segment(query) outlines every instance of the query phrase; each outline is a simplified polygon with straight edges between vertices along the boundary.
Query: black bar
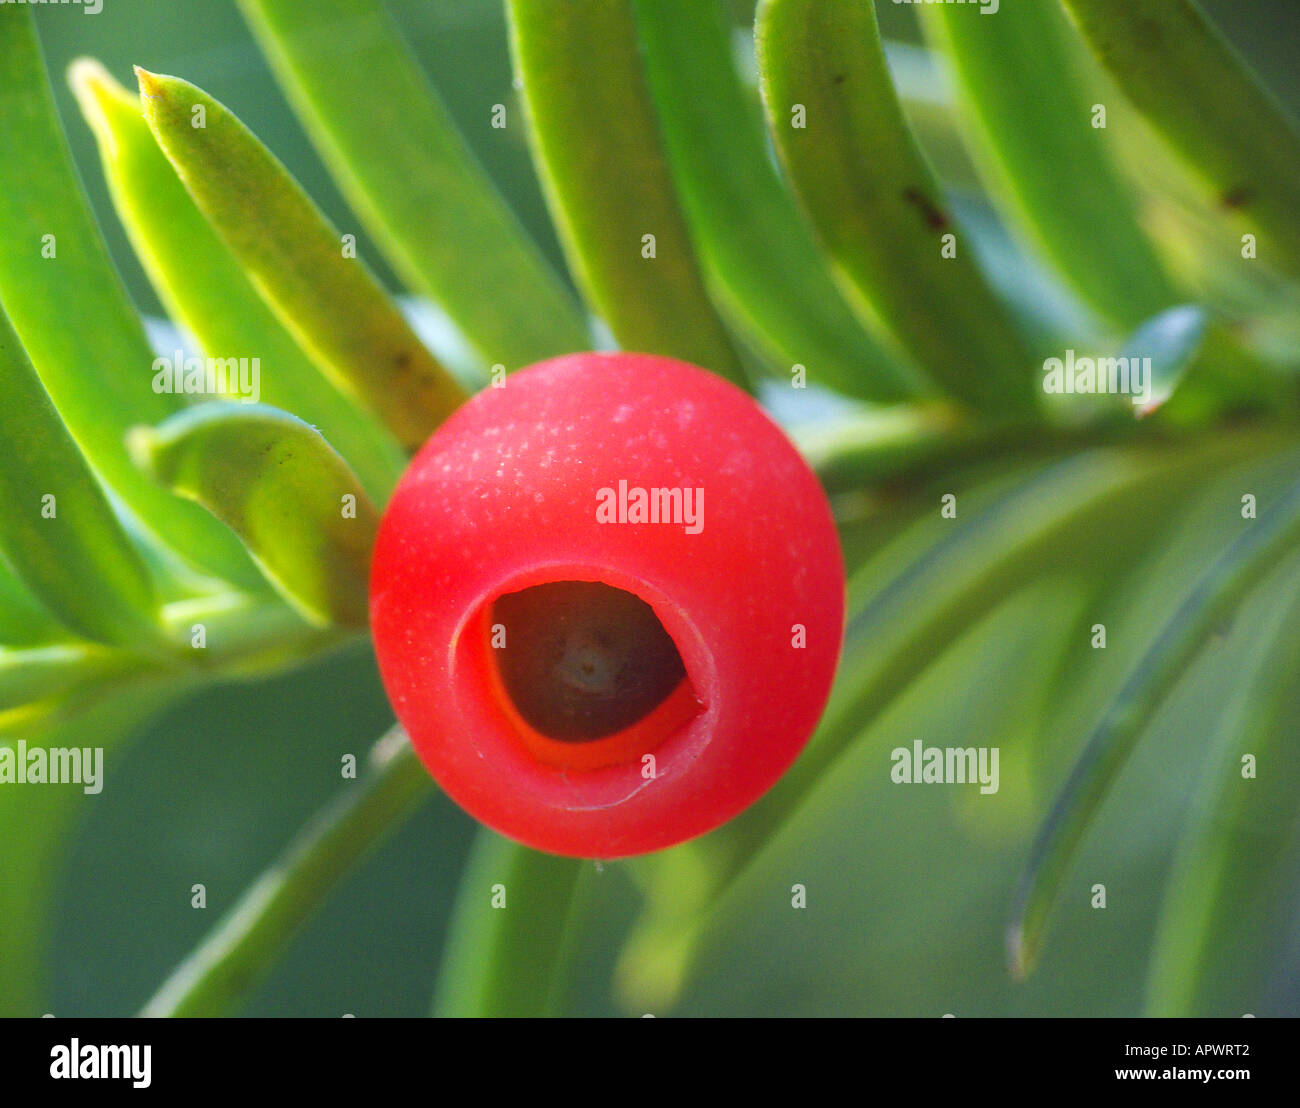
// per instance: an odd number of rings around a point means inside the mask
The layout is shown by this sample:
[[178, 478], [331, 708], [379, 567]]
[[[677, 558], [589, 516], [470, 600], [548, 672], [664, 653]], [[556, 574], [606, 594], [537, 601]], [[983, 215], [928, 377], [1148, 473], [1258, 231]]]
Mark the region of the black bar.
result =
[[[828, 1098], [827, 1078], [845, 1073], [858, 1100], [900, 1086], [917, 1093], [1033, 1093], [1113, 1091], [1124, 1085], [1187, 1092], [1198, 1087], [1240, 1103], [1273, 1088], [1295, 1088], [1300, 1024], [1289, 1019], [1155, 1020], [1016, 1019], [848, 1020], [831, 1029], [823, 1021], [751, 1020], [737, 1030], [677, 1019], [582, 1021], [454, 1021], [343, 1018], [312, 1020], [8, 1020], [0, 1025], [0, 1069], [7, 1094], [75, 1092], [94, 1096], [112, 1086], [129, 1093], [326, 1093], [333, 1099], [385, 1088], [423, 1091], [438, 1099], [464, 1083], [497, 1095], [513, 1085], [532, 1096], [600, 1093], [603, 1100], [639, 1090], [695, 1096], [705, 1087], [729, 1088], [737, 1100], [742, 1086], [757, 1080], [768, 1100], [786, 1086], [819, 1104]], [[65, 1076], [76, 1048], [78, 1077]], [[108, 1077], [89, 1076], [101, 1066]]]

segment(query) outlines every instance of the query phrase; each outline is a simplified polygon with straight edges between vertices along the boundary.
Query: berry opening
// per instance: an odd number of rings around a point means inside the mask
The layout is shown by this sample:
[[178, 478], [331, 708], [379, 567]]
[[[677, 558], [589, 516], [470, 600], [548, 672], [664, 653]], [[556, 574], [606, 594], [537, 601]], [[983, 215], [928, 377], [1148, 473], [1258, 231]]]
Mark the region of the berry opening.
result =
[[597, 582], [565, 581], [543, 584], [499, 597], [492, 607], [493, 626], [503, 629], [505, 644], [496, 656], [503, 683], [520, 715], [542, 735], [561, 742], [585, 742], [608, 737], [641, 720], [666, 699], [685, 678], [686, 671], [675, 645], [648, 603], [628, 592]]
[[650, 604], [630, 592], [600, 582], [563, 580], [534, 585], [500, 595], [485, 609], [483, 633], [490, 657], [496, 695], [527, 748], [544, 762], [563, 768], [585, 769], [636, 761], [673, 735], [703, 710], [679, 651]]

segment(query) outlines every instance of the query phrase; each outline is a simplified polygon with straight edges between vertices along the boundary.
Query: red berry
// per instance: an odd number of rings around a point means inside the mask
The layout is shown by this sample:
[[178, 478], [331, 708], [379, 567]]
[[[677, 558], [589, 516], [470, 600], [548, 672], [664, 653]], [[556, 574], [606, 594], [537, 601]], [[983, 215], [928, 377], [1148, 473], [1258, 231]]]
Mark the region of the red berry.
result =
[[712, 829], [750, 805], [774, 783], [801, 751], [823, 710], [838, 659], [844, 621], [844, 568], [831, 513], [819, 482], [779, 429], [746, 394], [711, 373], [666, 358], [628, 354], [579, 354], [540, 363], [482, 392], [453, 415], [422, 448], [401, 480], [382, 519], [371, 574], [371, 620], [380, 670], [392, 704], [422, 760], [447, 793], [474, 816], [511, 838], [552, 853], [609, 859], [664, 848]]

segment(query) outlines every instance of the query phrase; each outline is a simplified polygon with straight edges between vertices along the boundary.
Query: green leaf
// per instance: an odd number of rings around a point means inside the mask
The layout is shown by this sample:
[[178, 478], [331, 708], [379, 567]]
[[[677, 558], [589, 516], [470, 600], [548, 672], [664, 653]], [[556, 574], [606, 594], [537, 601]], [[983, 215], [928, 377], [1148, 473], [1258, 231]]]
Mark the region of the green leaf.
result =
[[1295, 276], [1300, 270], [1300, 128], [1254, 76], [1249, 67], [1191, 0], [1063, 0], [1065, 7], [1104, 66], [1108, 69], [1125, 95], [1210, 187], [1222, 211], [1241, 215], [1260, 238], [1260, 259]]
[[[216, 593], [172, 602], [162, 609], [163, 622], [172, 641], [186, 648], [185, 654], [195, 666], [211, 670], [218, 669], [225, 675], [258, 677], [287, 664], [297, 664], [347, 637], [348, 633], [336, 628], [322, 630], [305, 621], [297, 609], [283, 601], [268, 588], [261, 596], [241, 590]], [[201, 649], [196, 646], [195, 634], [201, 626], [204, 635]]]
[[0, 701], [7, 709], [27, 706], [49, 699], [60, 697], [92, 681], [115, 677], [141, 668], [141, 659], [126, 652], [104, 647], [97, 644], [66, 643], [15, 649], [0, 645]]
[[4, 559], [0, 556], [0, 645], [13, 647], [38, 645], [65, 638], [67, 632], [34, 597], [9, 568]]
[[1026, 250], [983, 193], [971, 189], [949, 194], [957, 219], [972, 243], [985, 275], [1007, 304], [1031, 348], [1040, 352], [1061, 352], [1069, 347], [1091, 345], [1103, 350], [1106, 343], [1114, 341], [1115, 334], [1061, 282], [1058, 275], [1037, 255]]
[[431, 791], [432, 781], [401, 730], [396, 727], [373, 748], [364, 772], [334, 803], [319, 813], [236, 903], [145, 1005], [141, 1015], [158, 1017], [217, 1016], [235, 1010], [307, 918], [359, 859], [402, 822]]
[[[1046, 427], [1037, 420], [978, 422], [965, 421], [948, 408], [895, 406], [887, 409], [789, 427], [788, 433], [830, 494], [868, 492], [873, 486], [910, 487], [970, 466], [1013, 463], [1029, 459], [1058, 457], [1109, 444], [1135, 444], [1144, 438], [1130, 423], [1114, 422]], [[1150, 441], [1159, 440], [1166, 432], [1151, 432]]]
[[1293, 374], [1244, 347], [1241, 328], [1231, 320], [1213, 319], [1208, 322], [1197, 353], [1177, 382], [1177, 387], [1160, 411], [1160, 419], [1168, 425], [1205, 426], [1245, 415], [1277, 419], [1295, 415], [1298, 400]]
[[[62, 873], [62, 865], [76, 820], [96, 798], [85, 794], [81, 785], [6, 785], [0, 789], [0, 842], [7, 844], [3, 879], [0, 883], [0, 945], [6, 953], [0, 960], [0, 1016], [40, 1016], [44, 1011], [53, 892]], [[113, 773], [113, 760], [141, 721], [190, 687], [188, 680], [171, 677], [126, 691], [99, 703], [90, 712], [51, 728], [45, 726], [0, 743], [16, 750], [18, 738], [46, 749], [69, 747], [103, 748], [106, 775]]]
[[872, 401], [893, 401], [918, 393], [921, 383], [889, 356], [859, 324], [838, 291], [811, 232], [771, 164], [761, 119], [736, 73], [731, 48], [729, 17], [718, 0], [636, 0], [635, 8], [648, 77], [678, 193], [713, 297], [727, 319], [787, 381], [792, 365], [805, 365], [809, 381]]
[[[648, 909], [628, 942], [615, 979], [626, 1009], [659, 1011], [675, 997], [674, 1015], [763, 1013], [967, 1015], [1105, 1014], [1132, 1008], [1143, 943], [1098, 942], [1097, 913], [1074, 913], [1073, 944], [1059, 952], [1058, 963], [1072, 969], [1013, 987], [1002, 957], [1006, 891], [1017, 879], [1013, 861], [1031, 835], [1057, 775], [1043, 766], [1060, 755], [1060, 694], [1049, 678], [1073, 659], [1073, 684], [1098, 671], [1098, 655], [1085, 644], [1075, 657], [1078, 627], [1092, 624], [1098, 596], [1128, 608], [1120, 580], [1165, 596], [1164, 610], [1177, 606], [1181, 560], [1175, 557], [1154, 573], [1138, 558], [1168, 541], [1161, 520], [1179, 520], [1188, 501], [1206, 500], [1214, 538], [1238, 528], [1203, 487], [1207, 467], [1217, 473], [1243, 452], [1207, 439], [1213, 462], [1197, 447], [1179, 449], [1177, 466], [1132, 455], [1117, 469], [1100, 461], [1043, 467], [1000, 493], [957, 488], [958, 518], [944, 522], [932, 508], [851, 579], [849, 632], [831, 714], [802, 758], [818, 763], [787, 800], [784, 780], [754, 808], [712, 835], [645, 862], [668, 871], [650, 887]], [[890, 666], [898, 641], [880, 629], [907, 623], [947, 586], [951, 568], [987, 559], [977, 549], [1005, 534], [999, 561], [1012, 557], [1021, 533], [1015, 517], [1035, 503], [1062, 516], [1044, 538], [1041, 563], [1021, 562], [972, 623], [949, 623], [950, 634], [914, 642], [918, 673], [881, 699], [858, 699], [879, 665]], [[1130, 889], [1161, 869], [1185, 796], [1168, 784], [1129, 791], [1142, 812], [1105, 828], [1107, 886], [1126, 889], [1113, 929], [1135, 927]], [[942, 733], [942, 745], [1001, 747], [1001, 789], [989, 798], [959, 789], [906, 789], [891, 783], [889, 749]], [[1167, 755], [1180, 758], [1206, 707], [1203, 694], [1171, 739]], [[1262, 443], [1256, 440], [1241, 471], [1223, 489], [1258, 471]], [[807, 911], [791, 911], [791, 882], [807, 887]], [[588, 949], [607, 923], [591, 922], [575, 941]], [[961, 972], [934, 973], [935, 949]], [[932, 564], [927, 553], [958, 536], [967, 534]], [[1126, 646], [1113, 639], [1105, 659], [1119, 659]], [[1088, 475], [1111, 493], [1095, 499]], [[1096, 703], [1096, 689], [1083, 687], [1084, 704]], [[1190, 534], [1207, 533], [1202, 519]]]
[[[1300, 591], [1294, 558], [1281, 566], [1261, 588], [1268, 604], [1261, 633], [1243, 648], [1250, 652], [1234, 679], [1235, 690], [1218, 725], [1219, 738], [1209, 758], [1171, 871], [1150, 965], [1146, 1011], [1153, 1016], [1222, 1016], [1225, 1004], [1256, 992], [1260, 984], [1249, 964], [1256, 952], [1282, 940], [1287, 910], [1277, 903], [1278, 892], [1295, 888], [1295, 878], [1287, 847], [1295, 833], [1300, 782], [1300, 764], [1293, 751], [1297, 698], [1294, 677], [1300, 670]], [[1246, 776], [1247, 756], [1255, 772]]]
[[435, 998], [434, 1015], [446, 1017], [527, 1017], [562, 1014], [562, 968], [568, 953], [565, 938], [583, 872], [592, 869], [590, 862], [544, 854], [521, 846], [485, 829], [479, 835], [461, 881]]
[[840, 671], [846, 676], [836, 685], [817, 733], [802, 757], [740, 825], [748, 839], [767, 834], [801, 803], [811, 783], [841, 754], [850, 738], [892, 703], [924, 671], [938, 650], [968, 629], [1015, 588], [1046, 573], [1059, 572], [1066, 563], [1077, 573], [1099, 572], [1116, 550], [1144, 533], [1150, 522], [1137, 511], [1157, 487], [1166, 496], [1201, 473], [1211, 455], [1219, 462], [1259, 448], [1258, 442], [1230, 440], [1144, 452], [1137, 448], [1092, 451], [1043, 464], [957, 495], [957, 527], [934, 512], [857, 571], [849, 583], [852, 598]]
[[[893, 338], [943, 388], [963, 402], [1002, 414], [1031, 410], [1034, 398], [1033, 358], [977, 266], [970, 246], [946, 209], [942, 191], [904, 117], [888, 71], [873, 7], [855, 0], [764, 0], [757, 11], [756, 42], [764, 100], [774, 140], [795, 190], [835, 264], [844, 289], [862, 317]], [[947, 236], [956, 254], [945, 258]]]
[[986, 18], [972, 6], [938, 5], [921, 8], [925, 29], [951, 64], [976, 148], [991, 186], [1076, 292], [1115, 327], [1132, 328], [1181, 300], [1143, 231], [1133, 194], [1105, 146], [1107, 131], [1092, 127], [1093, 104], [1106, 103], [1108, 89], [1101, 75], [1086, 67], [1062, 12], [1052, 1], [1003, 4], [995, 16]]
[[[53, 634], [19, 645], [0, 645], [0, 740], [8, 740], [36, 727], [60, 725], [93, 708], [100, 699], [111, 699], [162, 672], [188, 680], [185, 669], [228, 677], [261, 676], [296, 663], [343, 639], [343, 632], [316, 630], [268, 590], [255, 594], [240, 590], [204, 593], [165, 604], [159, 616], [170, 649], [164, 654], [142, 653], [67, 639], [67, 632], [56, 626]], [[204, 629], [203, 649], [194, 649], [196, 624]], [[21, 609], [16, 613], [0, 612], [0, 616], [21, 616]]]
[[178, 78], [151, 74], [137, 67], [145, 119], [196, 203], [248, 273], [270, 307], [326, 373], [380, 416], [405, 447], [414, 450], [466, 398], [460, 387], [418, 339], [398, 309], [358, 257], [346, 257], [343, 239], [281, 164], [229, 110], [200, 89]]
[[741, 365], [725, 329], [713, 310], [673, 185], [642, 70], [632, 13], [627, 0], [586, 0], [558, 5], [549, 0], [508, 0], [513, 56], [529, 115], [534, 158], [570, 265], [591, 303], [624, 349], [679, 358], [744, 383]]
[[6, 445], [0, 467], [0, 550], [16, 574], [40, 601], [72, 630], [93, 640], [135, 647], [158, 642], [157, 603], [148, 571], [46, 393], [4, 313], [0, 307], [0, 388], [6, 400], [0, 408], [0, 441]]
[[152, 484], [130, 463], [123, 440], [128, 427], [138, 421], [160, 421], [182, 406], [185, 398], [153, 391], [153, 350], [108, 258], [78, 179], [52, 99], [29, 8], [0, 8], [0, 110], [4, 155], [0, 159], [0, 300], [70, 433], [106, 484], [122, 498], [144, 527], [194, 565], [247, 586], [259, 586], [259, 576], [236, 540], [204, 514]]
[[923, 45], [901, 41], [884, 29], [883, 45], [894, 85], [907, 118], [922, 148], [931, 160], [935, 171], [948, 188], [972, 195], [978, 191], [980, 183], [977, 171], [965, 146], [962, 122], [957, 116], [955, 95], [941, 68], [941, 60]]
[[242, 539], [272, 584], [311, 622], [321, 625], [333, 623], [362, 627], [367, 626], [369, 557], [378, 523], [377, 512], [346, 463], [315, 429], [293, 416], [265, 406], [215, 403], [200, 405], [155, 428], [139, 427], [130, 432], [129, 446], [138, 463], [164, 485], [204, 506]]
[[1300, 542], [1300, 484], [1295, 485], [1256, 520], [1243, 521], [1244, 529], [1198, 581], [1162, 629], [1096, 725], [1037, 836], [1015, 898], [1008, 935], [1008, 950], [1013, 972], [1022, 977], [1031, 972], [1041, 948], [1049, 914], [1067, 868], [1096, 811], [1157, 708], [1201, 650], [1205, 642], [1239, 604], [1260, 577]]
[[1141, 410], [1145, 414], [1159, 407], [1173, 395], [1200, 351], [1210, 319], [1204, 309], [1195, 305], [1184, 305], [1167, 310], [1143, 323], [1125, 344], [1118, 357], [1127, 358], [1131, 366], [1134, 360], [1150, 359], [1150, 398]]
[[200, 213], [145, 123], [138, 95], [120, 86], [97, 61], [82, 58], [69, 69], [69, 82], [98, 143], [106, 178], [116, 207], [134, 247], [171, 317], [191, 333], [212, 357], [256, 357], [258, 398], [318, 426], [359, 474], [373, 496], [385, 499], [406, 461], [400, 449], [382, 427], [325, 378], [267, 306], [234, 257]]
[[698, 953], [697, 941], [730, 888], [745, 880], [758, 852], [812, 804], [810, 797], [852, 752], [854, 741], [906, 697], [939, 656], [1017, 590], [1043, 577], [1068, 572], [1101, 581], [1111, 577], [1151, 531], [1149, 503], [1155, 489], [1168, 504], [1173, 493], [1199, 481], [1206, 466], [1257, 455], [1269, 442], [1248, 437], [1171, 447], [1096, 451], [1014, 472], [965, 491], [957, 489], [957, 519], [944, 520], [935, 507], [877, 552], [851, 577], [845, 645], [835, 686], [821, 724], [798, 761], [760, 802], [704, 841], [709, 846], [692, 869], [691, 895], [702, 907], [683, 918], [675, 907], [638, 939], [666, 958], [665, 967], [685, 979]]
[[[1008, 991], [998, 955], [999, 890], [1009, 878], [1007, 845], [1031, 825], [1035, 784], [1026, 769], [1048, 701], [1043, 685], [1070, 629], [1067, 615], [1079, 608], [1078, 584], [1057, 578], [1014, 589], [962, 635], [940, 646], [914, 686], [884, 718], [875, 716], [855, 727], [841, 757], [818, 778], [789, 820], [743, 855], [744, 868], [723, 891], [709, 886], [701, 840], [692, 866], [680, 847], [653, 861], [665, 871], [649, 892], [649, 908], [627, 941], [615, 977], [617, 997], [626, 1011], [694, 1015], [872, 1015], [1011, 1014], [966, 1007], [972, 995], [993, 1008]], [[914, 739], [961, 748], [994, 746], [1001, 750], [998, 791], [985, 796], [976, 788], [912, 788], [891, 779], [891, 748], [910, 747]], [[792, 911], [792, 885], [797, 882], [806, 894], [806, 907]], [[695, 930], [682, 930], [677, 905], [688, 904]], [[935, 972], [936, 955], [954, 971]]]
[[240, 6], [287, 95], [341, 189], [387, 257], [408, 284], [432, 297], [444, 308], [487, 365], [499, 363], [511, 369], [590, 346], [586, 320], [575, 299], [551, 269], [484, 172], [379, 0], [326, 0], [310, 4], [286, 0], [241, 0]]

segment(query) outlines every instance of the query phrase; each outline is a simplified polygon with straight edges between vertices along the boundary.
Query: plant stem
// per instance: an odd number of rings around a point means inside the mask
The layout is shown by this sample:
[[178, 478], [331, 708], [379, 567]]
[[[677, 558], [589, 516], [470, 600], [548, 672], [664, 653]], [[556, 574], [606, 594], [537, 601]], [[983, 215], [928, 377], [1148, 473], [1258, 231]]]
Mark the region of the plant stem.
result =
[[365, 772], [301, 831], [277, 861], [263, 873], [140, 1011], [142, 1016], [216, 1016], [230, 1011], [244, 999], [299, 927], [358, 860], [401, 822], [430, 791], [433, 782], [415, 755], [403, 730], [396, 725], [372, 749]]

